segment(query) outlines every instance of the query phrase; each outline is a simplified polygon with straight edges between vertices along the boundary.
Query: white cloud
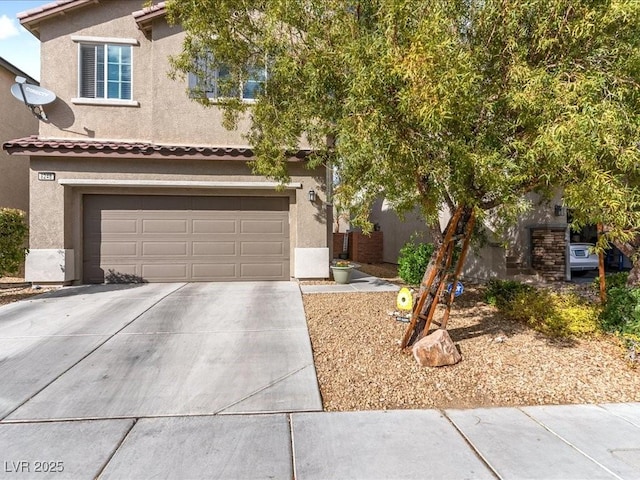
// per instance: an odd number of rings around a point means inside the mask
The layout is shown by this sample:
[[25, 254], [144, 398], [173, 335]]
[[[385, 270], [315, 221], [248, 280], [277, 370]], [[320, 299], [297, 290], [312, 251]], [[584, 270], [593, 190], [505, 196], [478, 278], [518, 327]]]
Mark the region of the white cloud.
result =
[[19, 32], [14, 19], [9, 18], [6, 14], [0, 15], [0, 40], [8, 38], [19, 35]]

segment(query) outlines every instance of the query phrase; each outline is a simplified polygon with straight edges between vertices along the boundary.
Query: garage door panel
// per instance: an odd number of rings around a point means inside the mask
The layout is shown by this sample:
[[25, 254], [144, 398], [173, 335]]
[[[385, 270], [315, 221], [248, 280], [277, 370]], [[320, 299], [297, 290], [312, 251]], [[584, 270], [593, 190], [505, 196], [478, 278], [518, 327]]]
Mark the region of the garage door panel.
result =
[[156, 234], [179, 233], [188, 233], [188, 223], [186, 220], [170, 219], [162, 219], [154, 220], [151, 219], [142, 221], [142, 234]]
[[142, 256], [160, 256], [164, 257], [171, 256], [187, 256], [188, 252], [188, 246], [187, 242], [184, 241], [180, 242], [142, 242]]
[[118, 257], [138, 257], [138, 242], [102, 242], [102, 246], [100, 246], [100, 242], [94, 242], [94, 246], [92, 250], [98, 253], [98, 257], [100, 253], [105, 257], [115, 256]]
[[233, 234], [237, 233], [237, 222], [233, 218], [228, 220], [193, 220], [192, 225], [192, 230], [194, 234], [213, 234], [220, 233]]
[[236, 242], [193, 242], [192, 246], [193, 248], [193, 257], [202, 256], [236, 256]]
[[289, 199], [284, 197], [202, 197], [86, 195], [84, 199], [84, 282], [101, 283], [105, 281], [162, 281], [269, 280], [289, 280]]
[[261, 242], [241, 242], [241, 256], [259, 256], [263, 257], [274, 256], [280, 256], [284, 255], [284, 247], [283, 242], [270, 242], [265, 241]]
[[184, 280], [188, 280], [188, 275], [187, 273], [189, 269], [186, 263], [180, 264], [143, 264], [141, 270], [143, 279], [152, 278], [161, 281]]
[[230, 263], [226, 264], [222, 263], [208, 264], [199, 263], [192, 266], [192, 279], [195, 280], [207, 281], [212, 280], [235, 280], [238, 276], [238, 269], [236, 263]]
[[273, 220], [255, 220], [252, 219], [248, 220], [241, 220], [240, 232], [244, 234], [258, 234], [262, 235], [267, 234], [275, 234], [282, 235], [284, 232], [284, 223], [281, 219]]
[[108, 232], [112, 234], [136, 234], [138, 231], [138, 221], [129, 219], [128, 220], [118, 219], [103, 219], [100, 226], [102, 232]]
[[284, 273], [283, 268], [281, 263], [275, 263], [271, 264], [267, 263], [245, 263], [241, 265], [241, 276], [245, 279], [277, 279], [282, 277]]

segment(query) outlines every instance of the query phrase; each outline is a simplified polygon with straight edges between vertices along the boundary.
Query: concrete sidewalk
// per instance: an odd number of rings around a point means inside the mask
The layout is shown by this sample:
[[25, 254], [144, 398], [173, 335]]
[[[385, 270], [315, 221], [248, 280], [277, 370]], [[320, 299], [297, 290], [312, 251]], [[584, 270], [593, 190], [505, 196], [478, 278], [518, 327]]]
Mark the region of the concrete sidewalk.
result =
[[371, 276], [357, 270], [353, 270], [350, 284], [341, 284], [311, 285], [299, 285], [303, 294], [322, 293], [342, 293], [365, 292], [395, 292], [399, 291], [400, 287], [394, 284], [373, 276]]
[[285, 414], [190, 416], [50, 422], [0, 422], [0, 478], [115, 479], [175, 478], [274, 479], [493, 479], [640, 479], [640, 404], [611, 404], [437, 411], [430, 410], [377, 411], [332, 413], [318, 412]]

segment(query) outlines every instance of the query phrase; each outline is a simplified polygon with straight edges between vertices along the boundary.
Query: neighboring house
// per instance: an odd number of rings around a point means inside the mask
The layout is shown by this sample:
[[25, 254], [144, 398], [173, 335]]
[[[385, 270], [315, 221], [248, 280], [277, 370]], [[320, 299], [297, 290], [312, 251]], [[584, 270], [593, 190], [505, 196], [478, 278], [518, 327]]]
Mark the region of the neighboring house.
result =
[[[570, 279], [566, 251], [569, 240], [569, 232], [565, 208], [561, 207], [561, 195], [557, 195], [548, 202], [542, 201], [531, 193], [528, 197], [533, 207], [501, 238], [493, 234], [489, 226], [485, 225], [487, 240], [483, 246], [470, 249], [463, 272], [464, 277], [477, 280], [485, 280], [493, 278], [506, 278], [525, 273], [538, 273], [544, 277], [556, 280]], [[403, 245], [417, 235], [418, 241], [429, 242], [433, 241], [432, 233], [426, 225], [418, 211], [408, 213], [402, 220], [382, 198], [373, 207], [370, 217], [370, 221], [379, 225], [384, 237], [383, 246], [383, 261], [397, 264], [399, 252]], [[444, 213], [439, 221], [441, 229], [445, 228], [449, 217]]]
[[[17, 138], [38, 133], [38, 120], [23, 103], [14, 98], [10, 91], [11, 86], [15, 83], [16, 76], [20, 76], [26, 79], [27, 83], [38, 85], [38, 81], [0, 57], [0, 106], [0, 143]], [[0, 208], [15, 208], [28, 212], [29, 208], [29, 164], [28, 159], [9, 156], [6, 151], [0, 150]]]
[[[41, 283], [94, 283], [126, 281], [162, 282], [169, 281], [281, 280], [328, 277], [331, 216], [325, 202], [325, 171], [306, 169], [304, 148], [292, 154], [289, 165], [292, 182], [279, 190], [274, 182], [252, 174], [250, 164], [253, 154], [242, 135], [250, 123], [245, 118], [239, 131], [226, 131], [221, 125], [221, 112], [216, 108], [205, 108], [189, 98], [188, 89], [194, 79], [170, 80], [168, 56], [179, 53], [185, 32], [166, 23], [163, 3], [142, 9], [142, 0], [61, 0], [18, 15], [23, 26], [41, 40], [41, 84], [59, 97], [45, 109], [49, 122], [41, 122], [38, 136], [12, 139], [3, 146], [17, 160], [31, 163], [30, 251], [26, 265], [26, 280]], [[243, 97], [250, 97], [252, 89], [243, 87]], [[317, 198], [310, 202], [312, 189]]]

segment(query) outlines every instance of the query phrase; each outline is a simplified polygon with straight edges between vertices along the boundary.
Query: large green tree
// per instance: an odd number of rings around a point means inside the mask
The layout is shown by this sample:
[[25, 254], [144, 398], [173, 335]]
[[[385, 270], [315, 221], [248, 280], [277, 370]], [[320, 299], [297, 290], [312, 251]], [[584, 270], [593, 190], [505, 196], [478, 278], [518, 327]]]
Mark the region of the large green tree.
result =
[[[574, 207], [578, 221], [604, 221], [618, 239], [631, 240], [630, 230], [638, 226], [636, 167], [639, 161], [638, 81], [640, 74], [640, 4], [637, 0], [208, 0], [167, 1], [169, 17], [186, 30], [183, 52], [172, 59], [173, 74], [201, 73], [202, 58], [212, 66], [229, 66], [232, 80], [227, 83], [228, 97], [217, 102], [225, 108], [227, 126], [232, 127], [240, 115], [251, 115], [252, 125], [248, 138], [256, 153], [255, 172], [287, 181], [286, 157], [304, 141], [312, 148], [311, 165], [331, 162], [340, 176], [339, 202], [352, 205], [356, 222], [366, 226], [370, 203], [383, 194], [400, 213], [421, 205], [427, 222], [434, 222], [443, 205], [470, 209], [481, 219], [488, 213], [508, 225], [526, 206], [524, 194], [534, 191], [547, 196], [556, 187], [566, 187], [568, 205]], [[248, 79], [254, 67], [267, 63], [269, 75], [256, 104], [246, 104], [232, 97], [239, 82]], [[624, 228], [615, 220], [626, 217]]]

